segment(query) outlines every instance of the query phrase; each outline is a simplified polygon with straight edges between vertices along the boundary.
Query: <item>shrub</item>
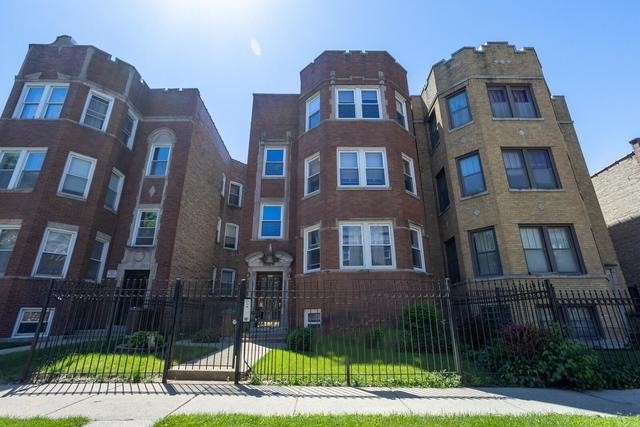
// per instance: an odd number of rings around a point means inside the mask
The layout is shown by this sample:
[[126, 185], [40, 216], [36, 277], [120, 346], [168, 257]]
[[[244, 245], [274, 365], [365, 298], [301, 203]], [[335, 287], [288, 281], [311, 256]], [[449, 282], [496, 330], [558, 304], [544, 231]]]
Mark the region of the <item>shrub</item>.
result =
[[409, 333], [408, 341], [404, 343], [407, 350], [418, 351], [446, 351], [446, 342], [447, 331], [444, 327], [443, 317], [437, 307], [432, 304], [427, 303], [412, 305], [404, 310], [401, 323], [403, 329]]
[[311, 349], [311, 343], [313, 336], [314, 330], [310, 328], [302, 328], [293, 330], [289, 333], [286, 339], [286, 344], [288, 349], [297, 352], [309, 352]]
[[128, 348], [136, 348], [154, 350], [157, 348], [162, 348], [164, 344], [164, 337], [157, 331], [137, 331], [130, 336], [128, 342]]
[[218, 330], [211, 328], [207, 328], [198, 331], [191, 336], [191, 341], [195, 343], [213, 343], [218, 341], [220, 337], [220, 334]]

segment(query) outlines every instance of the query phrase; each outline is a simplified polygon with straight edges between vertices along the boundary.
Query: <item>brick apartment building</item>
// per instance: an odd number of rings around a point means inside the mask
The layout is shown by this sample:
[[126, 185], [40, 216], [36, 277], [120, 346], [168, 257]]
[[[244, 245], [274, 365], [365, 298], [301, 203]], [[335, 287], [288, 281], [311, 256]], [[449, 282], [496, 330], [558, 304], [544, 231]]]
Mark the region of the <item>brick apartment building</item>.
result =
[[640, 138], [636, 138], [629, 142], [632, 146], [632, 152], [599, 171], [592, 176], [592, 181], [621, 266], [628, 288], [637, 295], [640, 288], [640, 264], [637, 259], [637, 255], [640, 251]]
[[[50, 45], [31, 45], [0, 120], [0, 275], [0, 337], [29, 335], [44, 287], [48, 278], [105, 281], [124, 287], [131, 283], [158, 288], [177, 278], [212, 280], [216, 289], [229, 290], [244, 276], [251, 290], [284, 291], [294, 281], [394, 280], [406, 283], [472, 279], [552, 277], [558, 285], [603, 288], [625, 284], [563, 97], [551, 97], [534, 49], [517, 50], [507, 43], [488, 43], [482, 49], [464, 48], [433, 66], [421, 95], [410, 97], [405, 70], [386, 52], [325, 51], [300, 72], [300, 93], [254, 95], [247, 166], [231, 159], [196, 89], [150, 89], [133, 67], [91, 46], [79, 46], [63, 35]], [[260, 318], [276, 323], [286, 318], [286, 300]], [[317, 321], [319, 313], [309, 312], [305, 323]]]

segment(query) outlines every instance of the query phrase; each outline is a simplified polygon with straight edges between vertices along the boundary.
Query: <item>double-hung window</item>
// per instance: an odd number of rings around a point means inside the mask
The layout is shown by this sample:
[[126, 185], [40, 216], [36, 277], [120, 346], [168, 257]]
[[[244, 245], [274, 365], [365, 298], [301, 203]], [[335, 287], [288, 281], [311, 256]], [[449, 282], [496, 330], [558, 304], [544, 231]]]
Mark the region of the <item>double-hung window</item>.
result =
[[494, 118], [535, 118], [539, 117], [530, 87], [526, 86], [488, 86], [487, 89], [492, 112]]
[[[40, 308], [26, 308], [22, 307], [18, 314], [12, 335], [13, 338], [24, 338], [33, 337], [35, 334], [40, 320], [42, 309]], [[54, 307], [46, 310], [40, 332], [42, 336], [48, 336], [50, 331], [55, 310]]]
[[337, 118], [342, 119], [376, 119], [381, 118], [380, 109], [380, 98], [378, 88], [373, 88], [369, 89], [365, 88], [339, 88], [337, 91]]
[[304, 230], [304, 272], [320, 271], [320, 243], [320, 226], [313, 226]]
[[495, 232], [493, 228], [474, 231], [470, 233], [472, 247], [474, 258], [474, 264], [477, 276], [498, 276], [502, 274], [502, 270], [497, 242]]
[[232, 181], [230, 181], [229, 189], [228, 204], [235, 207], [241, 207], [242, 202], [242, 198], [243, 188], [242, 184]]
[[40, 172], [46, 153], [46, 149], [20, 149], [9, 148], [5, 149], [0, 149], [0, 189], [33, 189]]
[[404, 181], [404, 185], [405, 191], [413, 195], [417, 195], [414, 166], [413, 161], [410, 157], [402, 154], [402, 160]]
[[65, 101], [68, 90], [68, 85], [64, 84], [30, 84], [25, 84], [18, 106], [14, 114], [14, 118], [27, 119], [58, 119]]
[[404, 128], [408, 130], [407, 108], [405, 99], [396, 92], [395, 100], [396, 110], [396, 119], [399, 124]]
[[437, 196], [438, 202], [439, 212], [442, 212], [448, 208], [450, 203], [449, 195], [445, 172], [443, 167], [438, 173], [435, 178], [436, 180], [436, 186]]
[[220, 279], [220, 294], [223, 296], [232, 296], [234, 291], [235, 285], [235, 270], [231, 269], [222, 269]]
[[116, 212], [119, 204], [120, 198], [122, 191], [124, 180], [124, 176], [121, 172], [114, 168], [111, 173], [106, 192], [104, 206], [112, 211]]
[[139, 209], [137, 213], [135, 227], [134, 231], [133, 246], [154, 246], [158, 225], [159, 213], [159, 209]]
[[72, 152], [68, 156], [63, 174], [58, 189], [58, 193], [79, 198], [86, 199], [89, 192], [96, 164], [96, 159], [95, 159]]
[[471, 122], [472, 118], [469, 106], [466, 90], [463, 90], [447, 98], [448, 110], [449, 110], [450, 128], [453, 129], [457, 128], [467, 123]]
[[556, 189], [560, 188], [559, 183], [554, 166], [550, 150], [546, 149], [506, 149], [502, 151], [503, 161], [505, 168], [510, 189]]
[[432, 111], [427, 120], [427, 129], [432, 149], [433, 150], [439, 143], [439, 138], [440, 140], [439, 133], [438, 124], [436, 118], [435, 111]]
[[38, 254], [32, 275], [35, 277], [64, 278], [66, 275], [77, 234], [76, 232], [57, 228], [46, 228]]
[[388, 182], [388, 176], [385, 151], [381, 149], [338, 149], [338, 179], [339, 187], [386, 187]]
[[306, 129], [307, 131], [317, 126], [320, 122], [320, 95], [316, 95], [307, 101], [306, 106]]
[[92, 89], [89, 93], [82, 118], [82, 123], [88, 126], [101, 131], [106, 131], [114, 100], [110, 97], [99, 93], [93, 90]]
[[224, 243], [223, 247], [226, 249], [237, 250], [238, 242], [239, 226], [235, 224], [229, 223], [225, 223]]
[[529, 273], [561, 273], [572, 274], [581, 273], [583, 270], [572, 227], [568, 226], [521, 226], [520, 231], [521, 239]]
[[477, 152], [462, 157], [457, 160], [458, 167], [461, 186], [461, 192], [463, 197], [469, 196], [484, 192], [486, 189], [480, 157]]
[[340, 266], [345, 269], [363, 268], [380, 269], [393, 269], [395, 266], [395, 261], [392, 228], [391, 223], [366, 222], [364, 223], [344, 223], [340, 224]]
[[410, 238], [412, 261], [412, 265], [414, 270], [425, 271], [424, 252], [423, 248], [422, 229], [419, 227], [412, 225], [411, 224], [410, 229]]
[[146, 170], [146, 175], [149, 176], [163, 177], [167, 175], [169, 162], [171, 153], [171, 145], [163, 145], [153, 144], [151, 147]]
[[92, 247], [89, 257], [86, 279], [97, 283], [101, 282], [108, 251], [109, 241], [106, 239], [101, 237], [97, 237]]
[[121, 131], [121, 135], [122, 141], [127, 147], [131, 149], [133, 145], [138, 124], [138, 120], [136, 116], [129, 110], [125, 116]]
[[262, 239], [281, 239], [283, 236], [283, 218], [284, 204], [262, 204], [261, 208], [259, 237]]
[[4, 276], [15, 245], [20, 228], [19, 226], [9, 225], [0, 225], [0, 276]]
[[264, 155], [263, 176], [268, 177], [285, 177], [285, 170], [286, 148], [264, 148]]
[[305, 189], [304, 194], [307, 195], [314, 194], [320, 191], [320, 156], [321, 155], [317, 154], [305, 160]]

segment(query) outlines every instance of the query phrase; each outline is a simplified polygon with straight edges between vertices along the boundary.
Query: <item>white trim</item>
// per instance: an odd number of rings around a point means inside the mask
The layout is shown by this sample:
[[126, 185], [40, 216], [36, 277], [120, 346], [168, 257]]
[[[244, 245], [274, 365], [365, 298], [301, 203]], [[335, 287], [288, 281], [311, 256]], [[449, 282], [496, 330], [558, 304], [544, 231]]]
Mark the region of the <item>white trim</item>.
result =
[[[44, 118], [51, 94], [54, 88], [63, 87], [67, 89], [67, 94], [65, 95], [65, 99], [62, 104], [61, 111], [64, 106], [68, 93], [69, 83], [43, 82], [30, 82], [24, 84], [20, 97], [17, 103], [12, 116], [13, 119], [30, 120], [36, 119], [55, 120], [59, 119], [59, 117], [46, 119]], [[31, 87], [43, 87], [43, 92], [38, 104], [34, 117], [21, 119], [20, 117], [24, 108], [25, 101], [28, 91]]]
[[[107, 130], [110, 117], [114, 103], [114, 99], [113, 97], [100, 92], [90, 88], [85, 104], [81, 118], [80, 123], [85, 126], [104, 132]], [[93, 96], [94, 96], [108, 102], [108, 106], [102, 126], [100, 129], [94, 127], [85, 123], [85, 120], [90, 101]]]
[[212, 282], [211, 291], [212, 293], [215, 289], [216, 282], [217, 278], [217, 268], [215, 265], [212, 270]]
[[[42, 307], [20, 307], [12, 333], [11, 338], [29, 338], [34, 336], [36, 334], [18, 334], [19, 327], [22, 322], [22, 318], [25, 311], [36, 311], [41, 314], [42, 310]], [[55, 313], [55, 308], [47, 308], [47, 312], [49, 312], [49, 318], [47, 322], [47, 327], [45, 331], [41, 331], [40, 337], [41, 336], [45, 337], [48, 336], [52, 325]]]
[[[406, 130], [408, 130], [407, 103], [405, 99], [405, 98], [396, 91], [395, 94], [395, 100], [399, 102], [401, 105], [402, 109], [401, 114], [402, 114], [404, 119], [404, 123], [400, 125]], [[397, 115], [397, 103], [396, 105], [394, 101], [394, 110]], [[395, 118], [397, 123], [397, 117], [393, 117]]]
[[[239, 230], [239, 226], [236, 224], [227, 222], [225, 225], [224, 237], [223, 244], [223, 248], [229, 250], [237, 250], [238, 246]], [[226, 239], [228, 235], [227, 231], [229, 227], [235, 227], [234, 238], [234, 246], [229, 248], [226, 244]]]
[[236, 271], [235, 269], [227, 268], [222, 268], [220, 272], [220, 287], [222, 292], [223, 277], [223, 273], [226, 272], [231, 272], [232, 274], [232, 285], [231, 292], [229, 293], [224, 293], [224, 295], [221, 291], [221, 295], [226, 296], [232, 296], [233, 294], [233, 288], [235, 287], [236, 281]]
[[[103, 275], [109, 248], [110, 242], [110, 237], [99, 232], [94, 241], [98, 241], [102, 243], [103, 247], [100, 259], [100, 266], [98, 272], [97, 279], [87, 279], [90, 281], [95, 281], [95, 283], [101, 283]], [[91, 260], [91, 256], [89, 256], [89, 260]]]
[[[131, 150], [133, 147], [139, 121], [139, 117], [135, 114], [133, 110], [129, 108], [127, 111], [127, 116], [130, 115], [133, 119], [133, 123], [131, 133], [127, 141], [123, 141], [124, 144]], [[127, 118], [126, 116], [125, 119]], [[122, 128], [121, 131], [122, 133]]]
[[[230, 206], [237, 207], [242, 207], [243, 195], [243, 184], [240, 183], [235, 181], [230, 181], [229, 184], [229, 192], [227, 200], [227, 204]], [[230, 199], [231, 195], [231, 185], [235, 185], [239, 187], [239, 197], [238, 204], [236, 205], [231, 203]]]
[[220, 243], [222, 230], [222, 220], [219, 216], [218, 219], [216, 226], [216, 243]]
[[[47, 227], [44, 232], [34, 265], [32, 272], [32, 277], [45, 278], [65, 278], [67, 273], [77, 236], [77, 231], [71, 231], [66, 229], [54, 227]], [[45, 246], [51, 231], [70, 235], [70, 239], [61, 274], [57, 275], [53, 275], [37, 274], [38, 267], [39, 267]]]
[[[15, 147], [2, 147], [0, 150], [0, 162], [6, 152], [18, 152], [18, 160], [12, 174], [12, 176], [6, 188], [1, 190], [12, 190], [16, 189], [26, 165], [28, 156], [32, 153], [44, 153], [43, 164], [46, 158], [47, 148]], [[40, 174], [42, 167], [39, 172]]]
[[227, 181], [226, 175], [224, 172], [222, 175], [222, 181], [220, 194], [223, 198], [225, 196], [226, 184], [226, 179]]
[[[320, 192], [321, 188], [320, 185], [318, 189], [312, 192], [309, 192], [308, 181], [311, 176], [309, 174], [309, 166], [311, 162], [317, 159], [320, 164], [320, 153], [318, 152], [308, 157], [304, 161], [304, 196], [309, 196], [317, 194]], [[322, 171], [320, 169], [317, 175], [320, 176]]]
[[[339, 245], [340, 269], [345, 270], [361, 270], [365, 269], [376, 270], [396, 270], [395, 245], [394, 234], [393, 229], [393, 225], [391, 221], [341, 221], [338, 223], [339, 235]], [[357, 266], [347, 266], [343, 265], [343, 226], [360, 226], [363, 252], [363, 265]], [[386, 226], [389, 230], [389, 238], [391, 250], [391, 265], [387, 266], [373, 266], [371, 254], [371, 226]]]
[[[167, 177], [169, 173], [173, 144], [169, 143], [152, 143], [149, 150], [148, 154], [147, 163], [145, 169], [145, 177]], [[151, 175], [151, 168], [153, 160], [153, 156], [154, 152], [157, 148], [166, 148], [170, 149], [166, 161], [167, 163], [164, 175]]]
[[[16, 240], [20, 234], [21, 224], [0, 224], [0, 234], [5, 230], [18, 230], [18, 236], [16, 236]], [[0, 254], [2, 252], [8, 252], [9, 254], [9, 261], [13, 252], [15, 246], [8, 250], [0, 250]], [[4, 273], [0, 272], [0, 277], [2, 277], [6, 276], [6, 269]], [[9, 265], [9, 263], [7, 263], [7, 268]]]
[[[418, 235], [418, 244], [421, 256], [422, 268], [417, 268], [413, 267], [413, 254], [411, 253], [412, 266], [415, 271], [426, 272], [426, 266], [424, 253], [423, 236], [422, 228], [416, 225], [410, 224], [409, 228], [410, 232], [416, 232]], [[410, 250], [413, 251], [413, 246], [411, 240], [411, 234], [409, 239], [410, 246]]]
[[[335, 89], [335, 100], [334, 104], [335, 112], [334, 117], [340, 120], [379, 120], [385, 117], [381, 96], [381, 92], [379, 86], [360, 86], [356, 87], [346, 86], [337, 86]], [[355, 113], [355, 117], [339, 117], [339, 91], [354, 91]], [[362, 116], [362, 91], [376, 91], [377, 95], [378, 117], [372, 117], [366, 118]]]
[[[84, 200], [86, 200], [88, 196], [90, 189], [97, 161], [95, 158], [90, 157], [74, 152], [69, 152], [61, 178], [59, 184], [57, 192], [58, 196], [69, 197]], [[74, 157], [80, 160], [90, 162], [90, 167], [88, 176], [86, 177], [87, 181], [86, 185], [83, 192], [83, 196], [79, 196], [75, 194], [71, 194], [64, 191], [63, 192], [63, 188], [66, 176], [68, 175], [71, 162]]]
[[410, 173], [412, 179], [413, 185], [413, 192], [407, 190], [404, 181], [404, 165], [402, 165], [403, 185], [405, 192], [414, 196], [417, 196], [417, 185], [415, 172], [414, 163], [413, 159], [407, 155], [403, 153], [402, 152], [401, 157], [401, 158], [409, 163]]
[[[304, 309], [304, 326], [305, 328], [311, 326], [321, 326], [322, 324], [322, 313], [321, 309], [317, 308], [318, 309]], [[308, 318], [309, 314], [320, 314], [320, 322], [316, 323], [316, 322], [311, 323]]]
[[[258, 237], [262, 240], [266, 240], [283, 239], [284, 233], [284, 203], [262, 203], [260, 206], [260, 213], [259, 224]], [[280, 236], [262, 236], [262, 232], [263, 214], [264, 208], [269, 206], [276, 206], [280, 207]]]
[[[287, 148], [283, 146], [265, 146], [263, 152], [263, 158], [262, 177], [269, 178], [282, 178], [286, 177], [287, 171]], [[283, 150], [283, 171], [281, 175], [267, 175], [266, 172], [267, 156], [267, 152], [273, 150]]]
[[[380, 148], [376, 147], [358, 148], [338, 147], [336, 156], [337, 160], [337, 188], [379, 188], [386, 189], [390, 188], [390, 185], [388, 173], [388, 165], [386, 153], [386, 149], [384, 147]], [[382, 153], [383, 166], [385, 179], [385, 185], [366, 185], [366, 153]], [[357, 185], [343, 185], [340, 180], [341, 160], [341, 153], [357, 153], [357, 163], [359, 182]]]
[[[138, 208], [136, 213], [133, 234], [130, 243], [131, 246], [136, 247], [153, 247], [156, 243], [159, 226], [160, 218], [160, 208]], [[141, 216], [143, 212], [154, 212], [157, 214], [156, 218], [156, 222], [154, 231], [153, 242], [150, 244], [145, 245], [143, 244], [135, 244], [138, 236], [139, 227]]]
[[307, 268], [308, 262], [308, 253], [309, 249], [308, 247], [309, 241], [308, 236], [309, 232], [318, 231], [319, 235], [319, 239], [320, 245], [318, 250], [322, 251], [321, 236], [321, 228], [320, 223], [312, 226], [304, 228], [303, 233], [303, 272], [306, 273], [316, 272], [321, 270], [322, 258], [320, 251], [320, 265], [318, 268], [310, 269]]
[[[305, 131], [309, 131], [311, 128], [309, 126], [310, 111], [309, 108], [311, 103], [318, 99], [319, 104], [318, 109], [318, 114], [320, 114], [321, 110], [321, 101], [320, 92], [318, 92], [313, 95], [307, 99], [306, 103], [305, 118]], [[317, 124], [316, 126], [313, 127], [317, 127]]]
[[[113, 173], [119, 177], [118, 187], [116, 191], [116, 197], [114, 201], [114, 206], [110, 207], [105, 204], [104, 205], [105, 208], [116, 213], [118, 209], [122, 193], [124, 183], [125, 175], [114, 167], [111, 172], [109, 176], [109, 180], [107, 183], [107, 192], [109, 189], [109, 182]], [[105, 192], [105, 198], [107, 193]]]

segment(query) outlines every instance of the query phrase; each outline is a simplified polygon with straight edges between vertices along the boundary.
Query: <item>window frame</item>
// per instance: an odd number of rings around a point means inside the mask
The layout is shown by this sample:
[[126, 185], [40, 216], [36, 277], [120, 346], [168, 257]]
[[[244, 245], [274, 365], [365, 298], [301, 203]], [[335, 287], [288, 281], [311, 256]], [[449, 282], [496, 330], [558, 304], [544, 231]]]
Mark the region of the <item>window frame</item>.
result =
[[[224, 296], [231, 297], [233, 296], [234, 292], [233, 293], [236, 283], [236, 270], [231, 268], [221, 268], [220, 271], [220, 278], [219, 282], [220, 292], [220, 296]], [[232, 286], [231, 288], [231, 292], [227, 293], [223, 292], [223, 286], [222, 288], [223, 280], [223, 274], [226, 272], [231, 272], [232, 276], [232, 280], [231, 282]]]
[[[160, 213], [161, 213], [159, 208], [138, 208], [136, 211], [135, 222], [132, 237], [130, 242], [130, 246], [135, 247], [153, 247], [156, 245], [159, 226], [160, 224]], [[143, 212], [156, 212], [156, 222], [154, 231], [153, 242], [150, 244], [137, 244], [136, 242], [138, 235], [140, 224], [141, 217]]]
[[396, 117], [396, 122], [402, 126], [405, 130], [409, 131], [408, 120], [408, 113], [407, 102], [405, 98], [397, 91], [395, 93], [395, 101], [400, 103], [402, 111], [398, 112], [397, 108], [398, 104], [394, 102], [395, 106], [396, 116], [398, 113], [402, 114], [403, 118], [403, 123], [399, 123]]
[[[287, 176], [287, 148], [283, 146], [265, 146], [263, 150], [263, 154], [262, 177], [267, 179], [272, 178], [277, 178], [275, 179], [284, 178]], [[267, 153], [272, 150], [283, 150], [283, 170], [281, 175], [266, 175], [267, 157]]]
[[[0, 147], [0, 159], [1, 161], [5, 152], [19, 152], [19, 157], [8, 184], [6, 188], [0, 189], [0, 192], [4, 192], [13, 190], [24, 191], [33, 191], [37, 182], [37, 178], [32, 188], [19, 188], [18, 185], [20, 183], [28, 158], [31, 153], [40, 153], [44, 154], [43, 163], [43, 167], [48, 149], [43, 147]], [[43, 171], [41, 166], [39, 174]]]
[[[131, 133], [128, 138], [127, 141], [123, 141], [124, 144], [131, 150], [133, 147], [139, 121], [139, 118], [137, 114], [135, 114], [131, 108], [129, 108], [125, 117], [125, 121], [130, 115], [133, 119], [133, 123]], [[121, 131], [123, 130], [122, 128]]]
[[[306, 102], [305, 117], [306, 117], [305, 122], [305, 132], [310, 130], [316, 127], [320, 124], [321, 118], [320, 113], [321, 115], [321, 96], [319, 92], [318, 92], [308, 98]], [[317, 113], [320, 116], [319, 119], [318, 124], [312, 127], [310, 125], [310, 118], [311, 116], [310, 111], [310, 107], [311, 103], [315, 101], [317, 98], [319, 103]]]
[[[92, 279], [86, 278], [85, 281], [93, 282], [98, 284], [102, 283], [102, 278], [104, 273], [104, 269], [106, 265], [106, 262], [110, 243], [110, 239], [99, 235], [97, 235], [93, 242], [98, 241], [103, 244], [103, 247], [100, 259], [100, 266], [98, 270], [98, 275], [96, 279]], [[90, 251], [88, 260], [92, 260], [91, 255], [91, 251]]]
[[213, 266], [212, 270], [211, 289], [211, 291], [212, 295], [215, 291], [215, 287], [217, 279], [217, 267], [215, 266]]
[[[114, 167], [110, 173], [119, 176], [118, 188], [116, 191], [116, 197], [114, 201], [114, 206], [110, 207], [105, 203], [104, 208], [113, 212], [117, 213], [121, 197], [125, 179], [125, 175], [116, 168]], [[111, 174], [107, 183], [107, 187], [105, 191], [105, 201], [106, 203], [106, 195], [109, 188], [109, 182], [111, 178]]]
[[[471, 110], [467, 89], [468, 88], [464, 87], [458, 90], [445, 97], [447, 108], [449, 123], [449, 130], [452, 131], [463, 127], [468, 124], [473, 122], [473, 116]], [[466, 100], [466, 107], [468, 111], [469, 115], [469, 121], [454, 127], [453, 124], [452, 113], [449, 101], [453, 98], [457, 96], [463, 92]]]
[[[22, 321], [23, 316], [25, 311], [37, 311], [41, 316], [42, 307], [20, 307], [15, 321], [13, 330], [12, 331], [11, 338], [33, 338], [36, 334], [18, 334], [18, 330]], [[49, 335], [55, 314], [55, 308], [47, 308], [46, 312], [50, 312], [46, 330], [40, 332], [40, 336], [45, 337]]]
[[[232, 250], [236, 251], [238, 249], [239, 229], [239, 225], [233, 223], [227, 222], [225, 225], [223, 243], [223, 248], [227, 250]], [[227, 240], [228, 234], [227, 232], [229, 228], [235, 228], [235, 231], [233, 236], [234, 240], [234, 246], [232, 247], [227, 246]]]
[[[508, 187], [510, 191], [554, 191], [563, 189], [558, 172], [551, 147], [530, 147], [524, 148], [502, 147], [501, 150], [501, 155], [505, 172]], [[545, 188], [534, 186], [533, 171], [527, 154], [530, 151], [546, 151], [549, 157], [551, 167], [556, 183], [556, 188]], [[510, 183], [506, 165], [504, 163], [504, 152], [515, 151], [520, 152], [522, 157], [525, 170], [529, 183], [529, 188], [513, 188]]]
[[[335, 103], [334, 101], [335, 114], [335, 118], [339, 120], [380, 120], [385, 118], [380, 88], [379, 86], [359, 86], [355, 87], [347, 86], [337, 86], [334, 93]], [[378, 117], [362, 117], [362, 91], [376, 91], [378, 110]], [[339, 91], [351, 91], [354, 93], [355, 117], [340, 117], [339, 112]]]
[[[227, 204], [230, 206], [240, 208], [242, 207], [243, 195], [243, 184], [240, 183], [232, 180], [230, 180], [229, 183], [229, 191], [227, 199]], [[235, 204], [231, 203], [231, 187], [235, 185], [239, 188], [238, 200], [238, 204]]]
[[[173, 144], [167, 143], [152, 143], [149, 150], [148, 155], [147, 161], [145, 169], [145, 177], [160, 178], [167, 178], [169, 174], [170, 170], [171, 160], [173, 148]], [[151, 175], [151, 171], [153, 162], [153, 154], [157, 148], [168, 148], [169, 150], [166, 162], [167, 162], [166, 170], [164, 175]]]
[[220, 194], [223, 198], [225, 197], [226, 187], [227, 178], [225, 173], [223, 173], [222, 176], [221, 189]]
[[[486, 87], [489, 104], [492, 115], [491, 114], [492, 119], [501, 120], [538, 120], [542, 118], [536, 100], [532, 86], [529, 84], [487, 84]], [[512, 92], [512, 88], [526, 88], [531, 98], [533, 108], [535, 113], [535, 117], [525, 117], [516, 115], [515, 101]], [[493, 106], [489, 92], [492, 89], [504, 89], [506, 93], [509, 106], [512, 115], [508, 117], [497, 117], [494, 115]]]
[[[338, 147], [336, 156], [337, 160], [337, 189], [357, 189], [361, 188], [376, 189], [390, 189], [389, 175], [389, 171], [386, 150], [384, 147], [372, 147], [362, 148]], [[385, 183], [384, 185], [370, 185], [366, 184], [366, 153], [381, 153], [382, 155]], [[358, 175], [359, 181], [358, 185], [347, 185], [341, 184], [340, 174], [341, 170], [341, 153], [356, 153], [358, 162]]]
[[[260, 203], [260, 213], [258, 231], [258, 236], [259, 240], [282, 240], [284, 237], [284, 227], [285, 229], [284, 220], [284, 211], [285, 207], [284, 203], [273, 202]], [[263, 220], [264, 208], [269, 206], [276, 206], [280, 207], [280, 236], [262, 236]]]
[[[67, 274], [69, 265], [72, 257], [78, 232], [54, 226], [46, 226], [37, 254], [31, 276], [35, 278], [65, 278]], [[61, 273], [58, 275], [38, 274], [37, 271], [40, 264], [43, 253], [50, 234], [52, 231], [70, 235], [70, 238], [66, 256]]]
[[216, 231], [215, 242], [219, 244], [221, 240], [222, 228], [222, 218], [220, 217], [219, 216], [217, 222], [216, 227]]
[[[82, 125], [98, 131], [105, 132], [108, 128], [110, 118], [115, 101], [115, 98], [92, 88], [89, 91], [81, 117], [80, 122]], [[99, 98], [109, 103], [102, 126], [100, 129], [97, 128], [85, 123], [86, 117], [91, 100], [94, 95]]]
[[[544, 272], [531, 272], [526, 257], [526, 251], [524, 247], [524, 242], [522, 242], [522, 235], [520, 234], [520, 242], [524, 259], [527, 266], [527, 273], [530, 275], [560, 275], [577, 276], [587, 274], [586, 268], [575, 230], [573, 224], [533, 224], [526, 223], [518, 225], [519, 234], [523, 228], [537, 228], [541, 232], [544, 254], [548, 263], [550, 271]], [[548, 228], [564, 228], [568, 229], [572, 246], [578, 267], [578, 272], [559, 272], [548, 232]]]
[[[313, 308], [309, 309], [304, 309], [304, 326], [305, 328], [310, 327], [308, 328], [321, 327], [322, 325], [322, 310], [319, 308]], [[308, 318], [309, 314], [320, 314], [320, 320], [318, 323], [314, 322], [310, 322]]]
[[[475, 277], [480, 277], [484, 278], [491, 277], [499, 277], [504, 274], [502, 264], [500, 249], [495, 228], [494, 226], [485, 227], [468, 231], [468, 235], [470, 242], [470, 247], [472, 251], [472, 262], [474, 270]], [[491, 230], [493, 237], [498, 261], [498, 265], [499, 271], [497, 274], [481, 274], [479, 265], [480, 265], [478, 257], [479, 256], [478, 251], [474, 237], [475, 233], [483, 233]]]
[[[416, 176], [415, 173], [414, 162], [412, 158], [406, 154], [402, 153], [401, 156], [401, 161], [405, 161], [408, 162], [410, 170], [410, 177], [412, 181], [413, 187], [413, 191], [406, 190], [406, 181], [403, 180], [403, 187], [405, 192], [416, 197], [418, 196]], [[404, 164], [402, 169], [403, 173], [403, 179], [407, 176], [404, 172]]]
[[417, 233], [418, 239], [418, 248], [417, 248], [420, 252], [420, 256], [422, 267], [417, 269], [413, 264], [413, 253], [411, 253], [412, 265], [413, 271], [426, 272], [426, 266], [424, 250], [423, 237], [423, 231], [422, 227], [414, 224], [409, 224], [410, 237], [409, 241], [410, 245], [410, 250], [413, 251], [414, 247], [412, 242], [411, 235], [413, 232]]
[[[317, 225], [310, 226], [303, 229], [303, 273], [307, 273], [320, 272], [322, 265], [322, 257], [321, 228], [320, 224], [315, 224]], [[308, 259], [309, 261], [308, 252], [311, 250], [316, 250], [316, 248], [312, 249], [309, 249], [309, 242], [310, 240], [308, 236], [310, 232], [315, 232], [316, 230], [318, 233], [318, 239], [320, 243], [317, 249], [320, 253], [320, 263], [317, 268], [309, 269], [308, 266]]]
[[[16, 242], [19, 236], [20, 236], [21, 224], [0, 224], [0, 234], [5, 230], [17, 230], [17, 231]], [[15, 244], [14, 247], [9, 251], [0, 249], [0, 252], [9, 252], [9, 257], [7, 260], [7, 268], [9, 267], [11, 259], [11, 257], [15, 247]], [[6, 277], [6, 268], [4, 272], [0, 272], [0, 277]]]
[[[350, 270], [354, 271], [369, 270], [396, 270], [396, 264], [395, 241], [393, 226], [393, 222], [389, 220], [387, 221], [384, 220], [380, 221], [339, 221], [338, 225], [339, 235], [339, 262], [340, 270]], [[363, 266], [345, 266], [343, 263], [343, 226], [359, 226], [361, 231], [363, 254]], [[391, 250], [391, 265], [386, 266], [376, 266], [372, 265], [371, 246], [371, 226], [385, 226], [389, 228], [389, 238]]]
[[[66, 88], [67, 92], [61, 108], [61, 112], [63, 110], [69, 90], [69, 83], [45, 82], [25, 82], [23, 85], [22, 91], [15, 108], [12, 117], [13, 119], [26, 120], [60, 120], [60, 115], [56, 118], [46, 118], [45, 116], [50, 96], [54, 88]], [[38, 107], [36, 108], [36, 112], [33, 118], [21, 118], [27, 94], [31, 87], [43, 87], [43, 91], [42, 96], [38, 103]]]
[[[59, 183], [57, 194], [58, 196], [87, 201], [91, 186], [97, 163], [97, 159], [71, 151], [69, 151]], [[66, 177], [70, 168], [72, 160], [74, 157], [81, 160], [90, 162], [91, 164], [87, 178], [87, 182], [82, 196], [77, 195], [64, 192], [63, 189]]]
[[[320, 181], [321, 169], [319, 169], [318, 173], [313, 175], [309, 175], [309, 167], [311, 163], [316, 159], [321, 165], [320, 160], [320, 153], [318, 152], [309, 157], [304, 160], [304, 196], [310, 196], [314, 195], [319, 194], [321, 190]], [[313, 191], [314, 192], [309, 192], [309, 179], [316, 176], [316, 174], [319, 178], [319, 182], [318, 189]]]
[[[484, 170], [482, 162], [482, 158], [480, 156], [480, 152], [476, 150], [458, 157], [456, 159], [456, 164], [458, 175], [459, 184], [461, 199], [465, 199], [481, 195], [488, 193], [487, 183], [484, 174]], [[480, 169], [480, 173], [482, 178], [483, 184], [483, 190], [473, 193], [469, 194], [465, 194], [464, 177], [461, 169], [460, 162], [473, 156], [477, 156]]]

